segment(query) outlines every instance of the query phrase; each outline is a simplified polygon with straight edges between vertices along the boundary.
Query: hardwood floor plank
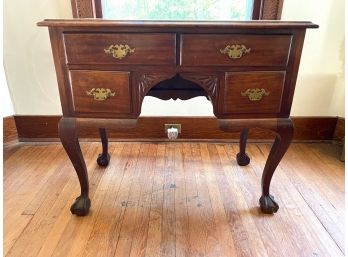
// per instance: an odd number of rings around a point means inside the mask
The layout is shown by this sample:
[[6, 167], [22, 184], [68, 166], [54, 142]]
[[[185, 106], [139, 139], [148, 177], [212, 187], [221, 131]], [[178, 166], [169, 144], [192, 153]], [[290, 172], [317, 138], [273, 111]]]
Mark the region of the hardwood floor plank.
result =
[[[46, 177], [44, 171], [48, 171], [47, 174], [51, 174], [56, 169], [58, 165], [52, 165], [51, 167], [47, 168], [41, 165], [52, 161], [54, 155], [52, 150], [57, 148], [52, 145], [52, 148], [43, 148], [51, 151], [50, 154], [42, 157], [41, 162], [37, 161], [29, 161], [29, 159], [25, 165], [22, 161], [16, 165], [24, 168], [22, 178], [16, 178], [14, 183], [8, 183], [12, 185], [4, 187], [4, 203], [6, 207], [3, 212], [4, 218], [7, 221], [4, 225], [4, 233], [5, 237], [4, 244], [4, 253], [7, 254], [19, 236], [29, 223], [32, 217], [23, 217], [26, 205], [31, 202], [36, 193], [40, 188], [35, 186], [34, 188], [32, 184], [39, 184], [43, 183], [42, 177]], [[11, 165], [7, 163], [4, 167], [7, 170], [11, 170]], [[17, 227], [13, 232], [10, 227]], [[30, 151], [27, 149], [28, 155]]]
[[175, 229], [175, 239], [176, 237], [175, 245], [175, 249], [176, 257], [182, 257], [189, 256], [189, 251], [190, 247], [189, 242], [189, 221], [187, 205], [187, 196], [185, 180], [185, 171], [184, 167], [185, 163], [184, 161], [183, 144], [176, 144], [174, 151], [174, 163], [175, 171], [174, 169], [175, 192]]
[[174, 178], [174, 151], [175, 147], [174, 144], [167, 144], [166, 146], [164, 171], [164, 183], [162, 212], [161, 249], [161, 256], [171, 257], [175, 257], [175, 250], [176, 248], [175, 243], [176, 239], [175, 234], [175, 190], [176, 186]]
[[188, 219], [189, 237], [189, 246], [190, 244], [189, 252], [189, 256], [204, 256], [205, 252], [205, 243], [207, 236], [206, 232], [203, 226], [203, 222], [201, 218], [199, 207], [199, 197], [195, 172], [199, 172], [199, 164], [196, 159], [193, 155], [192, 148], [192, 142], [184, 145], [183, 151], [185, 157], [184, 161], [185, 165], [184, 167], [185, 171], [185, 184], [187, 196], [187, 203], [188, 213], [189, 221]]
[[[43, 245], [50, 230], [54, 224], [60, 212], [63, 211], [63, 208], [66, 204], [66, 200], [62, 201], [57, 200], [62, 189], [69, 179], [69, 175], [64, 172], [56, 172], [55, 180], [59, 181], [49, 192], [46, 196], [44, 201], [34, 215], [31, 221], [25, 229], [19, 238], [8, 253], [7, 257], [8, 256], [21, 256], [36, 257], [42, 246]], [[63, 169], [72, 169], [72, 164], [66, 161]]]
[[155, 173], [153, 181], [152, 191], [151, 196], [150, 218], [149, 220], [148, 231], [146, 248], [145, 257], [157, 257], [161, 256], [161, 241], [162, 237], [161, 233], [162, 229], [163, 197], [164, 185], [165, 187], [164, 180], [165, 150], [166, 146], [165, 144], [159, 144], [157, 150], [156, 160], [154, 170], [155, 168]]
[[81, 143], [90, 179], [90, 196], [92, 203], [90, 215], [83, 217], [76, 217], [69, 212], [69, 207], [79, 192], [78, 178], [60, 143], [22, 144], [6, 158], [4, 165], [4, 251], [6, 257], [77, 257], [142, 256], [146, 257], [173, 256], [251, 257], [314, 256], [336, 257], [344, 256], [344, 164], [335, 157], [339, 146], [325, 143], [307, 144], [293, 143], [276, 171], [271, 184], [271, 192], [280, 205], [279, 211], [273, 215], [262, 214], [257, 206], [261, 192], [260, 181], [265, 163], [271, 144], [248, 144], [247, 152], [251, 158], [251, 163], [244, 167], [238, 166], [234, 157], [239, 150], [238, 144], [199, 143], [195, 142], [137, 143], [112, 142], [110, 146], [111, 162], [107, 168], [101, 168], [95, 162], [101, 147], [100, 143]]
[[[259, 191], [253, 186], [249, 185], [243, 193], [243, 183], [245, 183], [249, 167], [237, 167], [234, 157], [238, 151], [230, 149], [226, 150], [226, 146], [208, 146], [208, 151], [219, 186], [224, 203], [225, 210], [229, 218], [229, 224], [233, 239], [238, 246], [237, 251], [240, 256], [283, 256], [281, 252], [276, 250], [271, 242], [275, 239], [272, 234], [268, 232], [268, 227], [265, 229], [258, 224], [257, 216], [259, 216], [258, 211], [253, 204], [250, 204], [251, 200], [242, 193], [251, 194], [250, 192]], [[263, 236], [267, 237], [268, 241], [261, 240]], [[267, 222], [266, 220], [261, 220], [261, 224]], [[232, 165], [231, 164], [231, 159], [233, 160]]]
[[[39, 252], [38, 257], [52, 256], [57, 248], [58, 243], [59, 245], [60, 240], [64, 240], [65, 233], [64, 233], [69, 222], [72, 222], [73, 218], [69, 212], [62, 212], [59, 216], [50, 233], [47, 238], [45, 243]], [[71, 178], [62, 192], [62, 198], [68, 199], [67, 204], [64, 208], [68, 210], [75, 197], [72, 193], [77, 186]], [[110, 149], [110, 153], [113, 154], [113, 149]], [[94, 162], [93, 164], [89, 166], [95, 166]], [[106, 170], [101, 172], [107, 172]], [[93, 160], [93, 157], [96, 158], [93, 156], [91, 160]], [[56, 251], [59, 252], [61, 251]]]
[[196, 161], [199, 165], [196, 173], [195, 172], [196, 177], [197, 187], [199, 197], [198, 200], [199, 201], [198, 206], [200, 210], [200, 214], [202, 222], [202, 226], [204, 229], [206, 234], [205, 249], [205, 256], [224, 256], [223, 250], [218, 240], [218, 234], [216, 230], [216, 226], [212, 208], [212, 200], [215, 200], [210, 198], [209, 192], [206, 180], [204, 167], [202, 164], [203, 157], [200, 148], [199, 144], [196, 143], [192, 145], [192, 152], [194, 157]]
[[22, 151], [17, 151], [13, 156], [13, 157], [4, 162], [4, 194], [9, 187], [11, 191], [14, 188], [18, 188], [25, 180], [27, 176], [31, 175], [31, 172], [26, 172], [30, 167], [39, 164], [35, 161], [40, 159], [48, 155], [46, 150], [48, 146], [39, 146], [34, 148], [28, 147]]
[[[318, 229], [317, 233], [321, 233], [324, 238], [325, 234], [328, 242], [323, 244], [332, 252], [336, 252], [336, 256], [340, 256], [344, 250], [344, 236], [343, 225], [339, 225], [344, 221], [338, 217], [338, 213], [328, 200], [326, 194], [321, 190], [324, 187], [325, 181], [318, 183], [316, 172], [313, 168], [313, 162], [308, 162], [308, 152], [304, 155], [297, 151], [298, 146], [295, 145], [290, 148], [287, 159], [286, 157], [281, 165], [287, 176], [291, 182], [296, 188], [300, 195], [303, 199], [314, 215], [312, 223], [317, 223], [316, 229], [323, 227], [330, 236], [334, 238], [335, 245], [332, 244], [332, 240], [327, 237], [327, 233], [323, 233], [322, 229]], [[341, 252], [340, 254], [337, 250], [337, 245]], [[323, 238], [319, 238], [320, 242]], [[335, 191], [331, 191], [330, 194], [334, 192]], [[339, 191], [341, 189], [335, 189]], [[316, 220], [320, 223], [315, 222]]]
[[132, 241], [132, 237], [135, 229], [134, 225], [135, 221], [136, 213], [137, 206], [138, 206], [142, 188], [139, 187], [142, 178], [141, 175], [143, 166], [146, 160], [143, 156], [147, 154], [149, 150], [146, 144], [141, 144], [138, 152], [138, 156], [137, 161], [132, 169], [132, 177], [130, 186], [131, 188], [127, 197], [124, 202], [124, 215], [119, 234], [115, 254], [112, 256], [123, 256], [125, 257], [130, 255]]
[[207, 184], [208, 189], [211, 200], [211, 204], [216, 227], [217, 237], [219, 242], [225, 242], [222, 244], [223, 252], [222, 256], [238, 256], [232, 237], [231, 231], [229, 230], [229, 226], [223, 203], [223, 200], [219, 191], [215, 175], [215, 172], [212, 166], [211, 161], [207, 147], [203, 144], [200, 144], [201, 160], [204, 170], [204, 174], [206, 178]]
[[144, 257], [147, 239], [147, 234], [150, 215], [150, 211], [151, 195], [153, 185], [154, 173], [154, 166], [156, 157], [157, 149], [157, 145], [153, 144], [149, 144], [148, 147], [149, 152], [148, 153], [145, 164], [142, 168], [141, 172], [147, 174], [147, 179], [142, 179], [138, 186], [142, 188], [142, 190], [137, 208], [137, 211], [134, 225], [135, 229], [133, 234], [130, 255], [132, 257]]
[[[77, 228], [78, 230], [75, 237], [71, 248], [67, 256], [72, 257], [84, 256], [84, 252], [86, 248], [89, 239], [93, 231], [93, 229], [98, 219], [98, 217], [102, 203], [106, 194], [107, 185], [111, 177], [112, 173], [97, 172], [98, 176], [96, 179], [92, 178], [91, 181], [95, 181], [94, 193], [91, 199], [94, 207], [91, 214], [83, 218], [82, 224]], [[138, 156], [137, 154], [138, 150], [132, 148], [134, 156]], [[103, 172], [104, 168], [98, 168]], [[137, 158], [133, 161], [137, 162]], [[99, 186], [100, 186], [102, 190], [99, 190]]]
[[[109, 153], [112, 158], [107, 168], [102, 171], [104, 177], [108, 173], [110, 181], [107, 186], [107, 190], [108, 194], [104, 198], [102, 202], [100, 211], [99, 211], [97, 219], [94, 225], [87, 243], [86, 247], [85, 247], [83, 256], [109, 256], [106, 254], [115, 241], [110, 239], [114, 238], [112, 236], [114, 231], [110, 231], [110, 221], [116, 220], [120, 217], [116, 213], [117, 207], [114, 205], [118, 196], [119, 190], [125, 174], [125, 170], [118, 168], [123, 166], [127, 159], [122, 154], [125, 150], [125, 148], [131, 149], [131, 147], [127, 147], [118, 143], [113, 150], [109, 150]], [[99, 187], [96, 189], [99, 190]]]
[[[294, 226], [302, 217], [300, 211], [297, 207], [296, 201], [294, 201], [293, 197], [288, 195], [289, 190], [290, 191], [296, 194], [294, 186], [290, 183], [286, 183], [287, 180], [282, 176], [283, 174], [280, 165], [275, 172], [271, 188], [271, 192], [275, 197], [281, 207], [277, 214], [272, 216], [272, 220], [270, 225], [275, 224], [277, 229], [275, 231], [274, 235], [278, 238], [280, 242], [286, 242], [284, 249], [284, 254], [290, 251], [295, 254], [295, 256], [314, 256], [320, 253], [320, 257], [322, 253], [319, 247], [312, 243], [316, 240], [307, 228], [302, 226]], [[267, 152], [263, 152], [260, 148], [265, 144], [260, 144], [256, 145], [251, 145], [248, 149], [249, 156], [252, 156], [253, 170], [258, 177], [262, 176], [263, 169], [267, 156]], [[267, 147], [270, 151], [270, 146], [268, 143]], [[274, 218], [276, 222], [272, 222]]]

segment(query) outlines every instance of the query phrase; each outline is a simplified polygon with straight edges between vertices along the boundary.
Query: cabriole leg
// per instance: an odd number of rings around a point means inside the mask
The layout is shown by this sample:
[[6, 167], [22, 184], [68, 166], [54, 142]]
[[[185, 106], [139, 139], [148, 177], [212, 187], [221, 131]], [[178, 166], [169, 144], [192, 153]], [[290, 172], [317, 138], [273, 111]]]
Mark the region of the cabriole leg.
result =
[[108, 152], [108, 140], [107, 133], [105, 128], [99, 128], [99, 131], [102, 144], [102, 153], [100, 154], [99, 155], [97, 159], [97, 164], [104, 167], [108, 165], [110, 160], [110, 156]]
[[70, 209], [72, 213], [79, 216], [83, 216], [87, 214], [89, 210], [90, 206], [90, 200], [88, 196], [89, 192], [89, 184], [87, 170], [83, 156], [80, 147], [77, 134], [77, 129], [76, 122], [75, 118], [63, 118], [59, 121], [59, 133], [62, 144], [72, 163], [74, 167], [78, 177], [80, 184], [81, 190], [81, 194], [76, 200]]
[[272, 177], [274, 172], [282, 158], [286, 152], [291, 142], [293, 135], [293, 125], [291, 119], [283, 119], [278, 121], [276, 132], [276, 137], [265, 165], [262, 177], [261, 185], [262, 187], [262, 195], [259, 200], [261, 211], [264, 213], [271, 214], [277, 212], [279, 208], [278, 204], [275, 201], [273, 196], [269, 194], [269, 190]]
[[236, 157], [238, 165], [243, 166], [245, 166], [249, 164], [250, 163], [250, 159], [248, 155], [246, 153], [246, 148], [248, 133], [249, 130], [247, 129], [243, 129], [240, 134], [240, 141], [239, 143], [240, 151], [237, 155]]

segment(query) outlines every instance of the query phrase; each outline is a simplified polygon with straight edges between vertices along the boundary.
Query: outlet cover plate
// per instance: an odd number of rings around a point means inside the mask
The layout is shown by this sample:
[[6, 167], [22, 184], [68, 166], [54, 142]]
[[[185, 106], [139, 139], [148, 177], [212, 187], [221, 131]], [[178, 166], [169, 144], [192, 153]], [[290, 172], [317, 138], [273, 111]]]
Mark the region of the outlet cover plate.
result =
[[176, 128], [178, 129], [178, 133], [181, 133], [181, 124], [164, 124], [164, 132], [167, 133], [167, 130], [170, 128]]

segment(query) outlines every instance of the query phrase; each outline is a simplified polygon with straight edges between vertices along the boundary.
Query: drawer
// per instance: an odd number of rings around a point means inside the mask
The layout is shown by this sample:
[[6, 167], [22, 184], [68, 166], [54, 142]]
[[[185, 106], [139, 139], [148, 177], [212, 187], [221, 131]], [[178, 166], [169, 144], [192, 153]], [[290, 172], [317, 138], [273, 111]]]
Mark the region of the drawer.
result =
[[114, 113], [118, 114], [123, 113], [131, 113], [130, 73], [126, 72], [101, 71], [70, 71], [74, 109], [76, 113]]
[[231, 72], [225, 74], [225, 80], [223, 92], [223, 111], [225, 114], [240, 113], [279, 113], [280, 111], [283, 90], [285, 78], [285, 71], [278, 71], [276, 72]]
[[189, 34], [181, 36], [182, 51], [181, 56], [181, 65], [194, 66], [204, 66], [208, 65], [221, 66], [279, 66], [283, 67], [287, 65], [290, 49], [292, 39], [291, 35], [215, 35], [196, 35]]
[[151, 65], [162, 64], [175, 65], [175, 51], [176, 47], [175, 38], [175, 34], [164, 34], [152, 33], [144, 34], [132, 33], [126, 34], [122, 33], [86, 34], [73, 34], [65, 33], [64, 38], [67, 56], [67, 62], [70, 64], [134, 64]]

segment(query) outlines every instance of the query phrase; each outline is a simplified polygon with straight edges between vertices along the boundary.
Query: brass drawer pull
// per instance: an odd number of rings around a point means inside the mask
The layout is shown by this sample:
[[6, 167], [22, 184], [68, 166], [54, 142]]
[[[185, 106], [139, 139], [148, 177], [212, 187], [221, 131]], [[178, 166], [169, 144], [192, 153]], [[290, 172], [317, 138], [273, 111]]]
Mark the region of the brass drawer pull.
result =
[[224, 49], [220, 49], [220, 51], [222, 54], [226, 54], [228, 55], [230, 59], [239, 59], [243, 57], [243, 54], [250, 53], [251, 49], [252, 48], [248, 48], [244, 45], [234, 44], [232, 45], [227, 45]]
[[115, 58], [120, 60], [127, 56], [130, 52], [131, 53], [135, 52], [135, 48], [132, 49], [129, 45], [125, 44], [126, 45], [120, 44], [116, 44], [114, 45], [110, 45], [108, 48], [104, 49], [104, 50], [106, 54], [110, 54]]
[[115, 96], [115, 92], [111, 92], [111, 90], [110, 89], [98, 88], [93, 88], [89, 91], [86, 91], [86, 94], [90, 96], [94, 96], [94, 100], [100, 101], [104, 101], [105, 100], [112, 96]]
[[270, 92], [266, 92], [266, 90], [262, 88], [263, 89], [255, 88], [253, 89], [248, 89], [244, 92], [241, 92], [241, 95], [244, 96], [248, 96], [249, 100], [252, 101], [259, 101], [264, 97], [262, 96], [267, 96], [271, 93]]

